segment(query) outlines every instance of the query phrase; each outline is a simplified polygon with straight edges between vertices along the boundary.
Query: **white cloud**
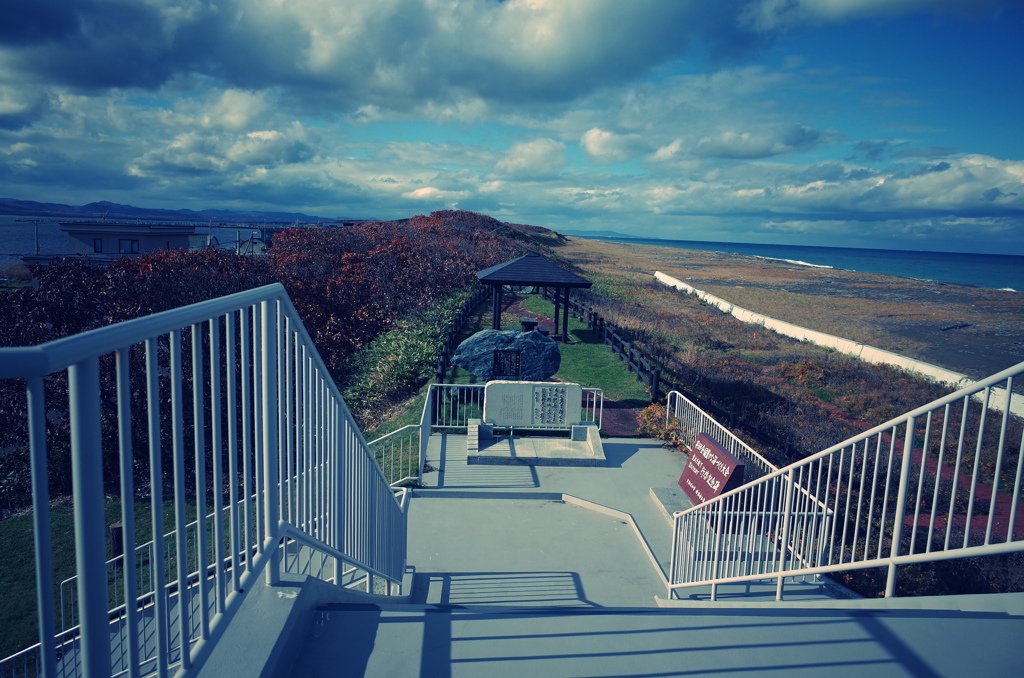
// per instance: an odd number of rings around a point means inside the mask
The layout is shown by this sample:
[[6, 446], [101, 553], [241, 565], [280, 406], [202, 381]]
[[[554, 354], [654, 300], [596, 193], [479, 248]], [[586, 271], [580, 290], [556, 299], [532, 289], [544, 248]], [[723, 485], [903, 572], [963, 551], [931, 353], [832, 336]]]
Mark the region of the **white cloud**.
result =
[[701, 138], [697, 141], [694, 151], [696, 155], [725, 158], [760, 158], [807, 150], [825, 141], [828, 136], [818, 130], [801, 125], [788, 125], [759, 130], [738, 132], [731, 130], [723, 130]]
[[[0, 185], [31, 198], [148, 202], [149, 198], [240, 204], [249, 200], [329, 214], [399, 215], [450, 204], [544, 225], [629, 223], [639, 229], [654, 219], [731, 223], [757, 218], [779, 224], [827, 224], [841, 213], [865, 221], [1019, 218], [1024, 211], [1020, 147], [1005, 120], [1015, 107], [970, 99], [977, 116], [972, 136], [956, 129], [970, 116], [942, 110], [928, 99], [957, 84], [955, 72], [927, 92], [865, 54], [836, 53], [785, 39], [785, 32], [873, 17], [996, 6], [995, 0], [743, 0], [712, 4], [674, 0], [346, 0], [150, 0], [134, 3], [81, 0], [9, 0], [17, 22], [0, 23]], [[964, 152], [999, 145], [971, 146], [987, 132], [982, 119], [999, 123], [1007, 160]], [[872, 104], [885, 96], [922, 102], [895, 114]], [[1014, 81], [1003, 63], [974, 64]], [[742, 57], [768, 55], [762, 64]]]
[[591, 161], [600, 164], [606, 164], [626, 162], [633, 158], [640, 152], [641, 144], [641, 136], [633, 134], [623, 135], [594, 127], [590, 129], [583, 134], [580, 141], [581, 146]]
[[740, 22], [760, 32], [771, 32], [827, 23], [835, 23], [871, 17], [885, 17], [898, 16], [923, 11], [950, 11], [977, 13], [1002, 3], [997, 0], [757, 0], [744, 8], [740, 15]]
[[500, 175], [521, 178], [539, 179], [553, 176], [564, 166], [566, 149], [565, 144], [549, 138], [516, 143], [495, 166], [495, 171]]
[[402, 194], [403, 198], [419, 201], [431, 202], [435, 203], [440, 202], [448, 202], [455, 201], [469, 197], [469, 193], [465, 191], [457, 191], [445, 190], [432, 186], [417, 189]]
[[266, 110], [267, 106], [264, 93], [229, 89], [224, 91], [214, 105], [203, 115], [202, 120], [204, 126], [221, 128], [230, 131], [240, 131], [245, 129]]

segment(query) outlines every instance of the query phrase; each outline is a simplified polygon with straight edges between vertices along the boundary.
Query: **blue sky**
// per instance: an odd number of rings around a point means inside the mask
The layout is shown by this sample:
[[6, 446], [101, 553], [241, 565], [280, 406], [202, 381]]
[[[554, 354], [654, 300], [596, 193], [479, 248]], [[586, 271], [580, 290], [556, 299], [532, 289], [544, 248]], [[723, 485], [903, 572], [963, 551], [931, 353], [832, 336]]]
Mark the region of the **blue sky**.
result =
[[146, 207], [287, 210], [331, 217], [390, 219], [455, 207], [564, 231], [599, 230], [666, 238], [1024, 254], [1024, 1], [1001, 0], [272, 0], [6, 0], [0, 7], [0, 197], [78, 204], [100, 199]]

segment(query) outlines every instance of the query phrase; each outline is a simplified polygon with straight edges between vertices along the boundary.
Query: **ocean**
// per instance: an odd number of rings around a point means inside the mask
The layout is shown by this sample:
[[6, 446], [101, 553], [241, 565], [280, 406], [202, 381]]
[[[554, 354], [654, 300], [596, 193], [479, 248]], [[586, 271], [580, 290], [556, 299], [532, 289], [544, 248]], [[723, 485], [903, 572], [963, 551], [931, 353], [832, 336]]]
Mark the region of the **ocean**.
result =
[[600, 240], [696, 250], [725, 252], [784, 261], [805, 266], [888, 274], [909, 278], [949, 283], [959, 283], [994, 289], [1024, 291], [1024, 256], [875, 249], [714, 242], [622, 237], [602, 237], [580, 236]]
[[[905, 277], [951, 283], [969, 284], [988, 288], [1024, 291], [1024, 256], [872, 249], [755, 244], [621, 237], [592, 237], [601, 240], [710, 251], [718, 251], [787, 261], [800, 265], [890, 274]], [[0, 268], [19, 261], [19, 256], [34, 253], [36, 240], [34, 225], [22, 216], [0, 215]], [[56, 220], [42, 220], [38, 225], [39, 253], [44, 254], [65, 254], [66, 239]], [[238, 232], [243, 240], [252, 232], [252, 225], [214, 230], [224, 243], [233, 242]], [[206, 233], [204, 225], [197, 227], [197, 233]]]

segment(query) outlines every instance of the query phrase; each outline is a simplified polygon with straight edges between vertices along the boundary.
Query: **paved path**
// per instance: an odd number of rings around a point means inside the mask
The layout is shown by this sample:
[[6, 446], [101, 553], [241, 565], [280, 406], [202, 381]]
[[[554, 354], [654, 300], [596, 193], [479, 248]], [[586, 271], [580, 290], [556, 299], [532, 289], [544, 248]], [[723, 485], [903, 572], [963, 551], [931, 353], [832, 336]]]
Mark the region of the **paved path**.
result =
[[[467, 465], [465, 436], [436, 435], [431, 437], [427, 464], [441, 471], [424, 475], [424, 487], [448, 491], [461, 490], [487, 494], [478, 497], [490, 497], [513, 492], [518, 496], [533, 493], [564, 494], [629, 514], [656, 555], [663, 570], [667, 571], [670, 555], [670, 522], [665, 512], [651, 496], [651, 488], [675, 488], [686, 461], [683, 455], [663, 448], [660, 441], [647, 439], [605, 439], [603, 443], [608, 466], [602, 467]], [[411, 526], [410, 559], [412, 565], [417, 545], [415, 527]], [[429, 494], [425, 492], [412, 500], [423, 504]], [[594, 542], [581, 531], [579, 542]], [[410, 512], [410, 521], [418, 521], [414, 505]], [[544, 536], [539, 530], [534, 536]]]
[[[611, 676], [736, 676], [920, 677], [1017, 676], [1024, 661], [1024, 618], [983, 606], [942, 609], [833, 609], [806, 607], [800, 599], [816, 595], [810, 586], [787, 595], [787, 607], [774, 603], [774, 585], [731, 603], [741, 591], [721, 590], [721, 603], [686, 602], [690, 607], [663, 609], [652, 607], [654, 595], [666, 595], [657, 570], [644, 551], [631, 525], [596, 505], [630, 514], [662, 567], [667, 567], [670, 524], [649, 490], [674, 486], [683, 468], [683, 457], [650, 440], [605, 440], [608, 468], [466, 465], [465, 439], [460, 436], [433, 436], [427, 462], [436, 469], [410, 501], [409, 562], [416, 583], [411, 604], [355, 604], [323, 606], [315, 612], [303, 641], [277, 675], [418, 676], [429, 678]], [[589, 508], [562, 497], [593, 502]]]

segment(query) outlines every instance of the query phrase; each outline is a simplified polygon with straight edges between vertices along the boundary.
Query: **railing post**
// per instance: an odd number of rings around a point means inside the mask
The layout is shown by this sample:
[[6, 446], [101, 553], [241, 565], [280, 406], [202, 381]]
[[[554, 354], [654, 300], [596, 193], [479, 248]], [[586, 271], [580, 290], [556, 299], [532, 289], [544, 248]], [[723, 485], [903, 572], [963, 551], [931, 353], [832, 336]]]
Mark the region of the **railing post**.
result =
[[[908, 418], [906, 426], [897, 502], [894, 517], [893, 533], [890, 554], [890, 559], [896, 558], [899, 554], [902, 535], [903, 522], [909, 484], [909, 470], [913, 449], [916, 426], [916, 417], [912, 416]], [[890, 560], [888, 568], [885, 592], [885, 597], [893, 597], [895, 593], [896, 575], [896, 564]], [[880, 530], [881, 539], [881, 529], [884, 529], [884, 524]]]
[[794, 483], [793, 470], [791, 467], [786, 475], [787, 485], [785, 504], [782, 529], [780, 539], [780, 554], [778, 566], [778, 571], [780, 574], [777, 579], [776, 601], [783, 601], [784, 578], [780, 573], [784, 571], [787, 554], [787, 546], [789, 538], [789, 533], [794, 495]]
[[679, 566], [681, 534], [680, 516], [673, 516], [673, 526], [669, 568], [667, 578], [668, 590], [667, 597], [670, 599], [675, 596], [675, 590], [672, 585], [679, 583], [677, 573], [677, 567]]
[[266, 580], [269, 585], [276, 585], [280, 579], [281, 557], [279, 546], [276, 542], [280, 520], [278, 488], [278, 411], [277, 373], [277, 336], [276, 325], [280, 321], [277, 300], [261, 301], [262, 373], [263, 474], [264, 496], [264, 544], [273, 539], [267, 570]]
[[94, 357], [68, 367], [71, 433], [72, 478], [74, 502], [75, 547], [78, 578], [77, 582], [82, 642], [82, 673], [87, 676], [111, 676], [109, 623], [108, 616], [108, 585], [105, 565], [104, 502], [102, 470], [98, 358]]
[[716, 601], [717, 597], [717, 581], [719, 566], [721, 559], [720, 547], [721, 543], [721, 536], [724, 519], [724, 502], [718, 500], [718, 514], [715, 526], [715, 537], [713, 549], [714, 559], [712, 562], [712, 574], [711, 592], [710, 601]]
[[422, 485], [423, 475], [429, 440], [432, 429], [434, 408], [435, 390], [434, 385], [430, 385], [428, 389], [419, 431], [419, 453], [417, 477], [417, 485]]
[[27, 380], [27, 387], [33, 510], [33, 525], [35, 537], [36, 583], [41, 665], [40, 675], [49, 678], [56, 676], [57, 670], [54, 638], [55, 630], [52, 553], [52, 544], [48, 482], [44, 382], [41, 377], [32, 377]]

